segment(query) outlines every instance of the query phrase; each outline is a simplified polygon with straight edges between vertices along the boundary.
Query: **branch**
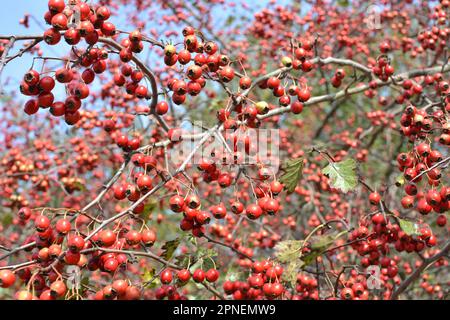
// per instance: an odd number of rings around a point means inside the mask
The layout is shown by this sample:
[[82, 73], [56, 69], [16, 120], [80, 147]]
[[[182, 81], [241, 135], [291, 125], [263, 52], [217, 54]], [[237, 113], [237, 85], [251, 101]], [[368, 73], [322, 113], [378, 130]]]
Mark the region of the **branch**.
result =
[[450, 157], [448, 157], [438, 162], [432, 166], [427, 169], [423, 171], [418, 175], [412, 179], [411, 180], [410, 182], [413, 182], [417, 180], [423, 175], [429, 172], [437, 167], [438, 167], [445, 164], [450, 161]]
[[230, 249], [239, 255], [244, 257], [254, 262], [254, 259], [246, 254], [240, 251], [232, 246], [226, 244], [217, 240], [215, 240], [211, 238], [206, 235], [202, 236], [209, 241], [207, 242], [209, 242], [226, 247]]
[[[180, 270], [184, 268], [168, 261], [161, 257], [155, 254], [148, 251], [147, 252], [112, 249], [96, 247], [81, 251], [82, 254], [98, 251], [114, 253], [120, 253], [125, 254], [131, 256], [142, 256], [150, 258], [166, 266], [170, 267], [174, 269]], [[212, 293], [217, 297], [222, 300], [226, 300], [226, 298], [222, 295], [214, 288], [206, 282], [202, 282], [201, 285], [203, 285], [206, 289]]]
[[36, 242], [31, 242], [13, 249], [8, 249], [9, 252], [0, 257], [0, 261], [5, 259], [6, 258], [18, 252], [35, 246]]
[[127, 155], [126, 159], [125, 160], [122, 164], [118, 171], [115, 174], [104, 187], [103, 190], [99, 193], [97, 197], [83, 208], [81, 210], [82, 213], [87, 211], [88, 210], [96, 204], [98, 204], [104, 196], [119, 178], [126, 168], [130, 161], [130, 155]]
[[[152, 92], [152, 98], [150, 108], [152, 110], [155, 108], [158, 101], [158, 90], [157, 86], [156, 79], [152, 71], [138, 58], [133, 53], [132, 60], [141, 70], [148, 79], [150, 81]], [[103, 43], [118, 50], [122, 50], [123, 48], [119, 43], [112, 39], [103, 37], [99, 37], [99, 42]]]
[[440, 252], [429, 258], [424, 260], [420, 266], [404, 281], [401, 284], [392, 294], [390, 298], [390, 300], [396, 300], [399, 296], [401, 294], [416, 280], [427, 267], [438, 260], [446, 255], [450, 250], [450, 241], [449, 241]]
[[33, 261], [28, 261], [21, 263], [13, 265], [3, 266], [5, 267], [0, 267], [0, 270], [8, 270], [15, 271], [24, 267], [25, 267], [36, 264], [38, 262], [35, 260], [31, 260]]
[[[350, 95], [356, 94], [364, 91], [370, 88], [368, 84], [367, 84], [350, 89], [339, 91], [333, 94], [319, 96], [313, 97], [304, 103], [304, 106], [308, 106], [316, 104], [327, 101], [334, 101], [345, 96]], [[412, 71], [403, 73], [396, 76], [396, 81], [412, 78], [429, 74], [433, 74], [439, 72], [443, 69], [443, 72], [450, 72], [450, 65], [448, 65], [443, 68], [440, 66]], [[290, 106], [285, 107], [281, 107], [270, 111], [266, 114], [257, 116], [260, 120], [284, 113], [290, 112]], [[387, 81], [376, 80], [377, 86], [381, 87], [389, 85], [392, 83], [392, 78]]]
[[7, 62], [6, 61], [7, 56], [9, 52], [13, 46], [16, 40], [16, 39], [13, 35], [9, 40], [8, 44], [5, 46], [4, 51], [0, 59], [0, 95], [4, 95], [3, 91], [1, 78], [2, 72]]

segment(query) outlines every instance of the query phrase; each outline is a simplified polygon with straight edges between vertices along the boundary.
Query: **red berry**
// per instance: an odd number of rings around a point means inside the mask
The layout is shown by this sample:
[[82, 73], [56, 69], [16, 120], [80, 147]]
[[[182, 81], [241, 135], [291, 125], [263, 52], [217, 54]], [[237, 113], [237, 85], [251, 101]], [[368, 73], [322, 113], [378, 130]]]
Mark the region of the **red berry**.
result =
[[48, 3], [48, 8], [53, 14], [63, 12], [64, 9], [66, 5], [65, 2], [65, 0], [49, 0]]
[[345, 300], [352, 300], [354, 298], [354, 294], [352, 289], [350, 288], [343, 288], [341, 291], [341, 298]]
[[161, 282], [164, 284], [169, 284], [171, 283], [173, 279], [173, 275], [171, 270], [167, 269], [166, 269], [161, 273], [160, 278]]
[[59, 297], [63, 297], [65, 294], [67, 289], [66, 286], [63, 281], [56, 281], [52, 283], [50, 287], [50, 293], [54, 298]]
[[71, 225], [69, 220], [65, 219], [61, 219], [59, 220], [58, 220], [55, 226], [56, 230], [61, 234], [64, 235], [68, 233], [71, 229]]
[[447, 218], [446, 218], [445, 214], [440, 214], [437, 219], [436, 221], [437, 225], [441, 227], [445, 226], [447, 222]]
[[381, 199], [381, 198], [380, 194], [376, 192], [372, 192], [369, 196], [369, 200], [372, 205], [376, 205], [380, 203]]
[[177, 195], [170, 197], [169, 203], [171, 210], [175, 212], [181, 212], [183, 208], [184, 204], [184, 198], [178, 195]]
[[189, 280], [191, 276], [190, 271], [186, 269], [182, 269], [177, 272], [177, 276], [180, 281], [184, 283], [185, 282], [189, 281]]
[[155, 110], [158, 115], [163, 115], [167, 113], [169, 108], [169, 107], [168, 103], [164, 101], [160, 101], [156, 106]]
[[35, 227], [37, 231], [42, 232], [48, 229], [50, 225], [50, 221], [46, 216], [40, 215], [35, 218]]
[[209, 269], [206, 273], [206, 280], [209, 282], [216, 282], [219, 277], [219, 272], [215, 269]]
[[377, 213], [372, 216], [372, 221], [373, 223], [378, 225], [382, 224], [386, 224], [386, 220], [383, 214], [381, 213]]
[[263, 211], [262, 210], [260, 206], [256, 204], [251, 204], [247, 206], [246, 211], [247, 216], [251, 219], [255, 219], [259, 218], [262, 214]]
[[311, 96], [310, 90], [307, 88], [302, 88], [298, 93], [298, 97], [301, 102], [305, 102], [309, 100]]
[[5, 288], [7, 288], [13, 285], [16, 279], [16, 277], [14, 273], [12, 271], [8, 270], [0, 270], [0, 287]]
[[112, 273], [116, 271], [119, 266], [119, 263], [117, 259], [115, 258], [108, 258], [104, 263], [103, 267], [105, 271], [110, 272]]
[[204, 271], [201, 269], [196, 269], [193, 274], [193, 278], [195, 282], [200, 283], [204, 281], [206, 276]]
[[106, 230], [102, 230], [99, 234], [99, 239], [102, 245], [106, 247], [108, 247], [114, 244], [116, 240], [116, 234], [111, 230], [110, 230], [104, 229]]
[[68, 238], [67, 245], [72, 252], [77, 252], [81, 251], [84, 247], [85, 245], [85, 241], [82, 236], [78, 235], [73, 235]]
[[240, 79], [239, 84], [240, 88], [244, 90], [245, 90], [251, 87], [252, 82], [251, 78], [247, 76], [244, 76]]

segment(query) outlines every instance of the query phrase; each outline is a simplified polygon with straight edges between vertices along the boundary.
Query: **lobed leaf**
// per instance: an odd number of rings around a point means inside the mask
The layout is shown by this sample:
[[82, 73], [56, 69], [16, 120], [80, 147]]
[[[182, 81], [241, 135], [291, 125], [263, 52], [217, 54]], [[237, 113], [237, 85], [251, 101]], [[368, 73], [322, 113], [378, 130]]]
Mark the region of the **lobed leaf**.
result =
[[178, 247], [180, 243], [180, 238], [176, 238], [176, 239], [169, 241], [166, 242], [162, 247], [163, 253], [160, 255], [166, 260], [170, 260], [173, 255], [173, 254]]
[[304, 164], [303, 161], [303, 157], [290, 159], [284, 162], [281, 168], [283, 170], [283, 174], [279, 177], [279, 181], [283, 184], [286, 190], [290, 193], [294, 192], [295, 188], [302, 177], [303, 168]]
[[346, 159], [346, 160], [339, 162], [328, 163], [330, 164], [322, 170], [323, 174], [329, 177], [331, 186], [336, 189], [339, 189], [345, 193], [346, 193], [355, 189], [358, 183], [358, 179], [356, 171], [357, 163], [352, 159]]

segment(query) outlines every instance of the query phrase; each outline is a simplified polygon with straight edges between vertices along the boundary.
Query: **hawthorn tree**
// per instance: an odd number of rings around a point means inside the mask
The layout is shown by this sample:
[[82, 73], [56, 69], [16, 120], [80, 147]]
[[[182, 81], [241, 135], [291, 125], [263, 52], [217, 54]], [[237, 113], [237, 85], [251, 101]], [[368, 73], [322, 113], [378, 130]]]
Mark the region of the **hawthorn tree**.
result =
[[[20, 22], [26, 28], [33, 20], [48, 24], [41, 34], [0, 35], [0, 75], [11, 61], [31, 55], [34, 61], [18, 86], [3, 85], [0, 157], [1, 224], [0, 229], [0, 296], [6, 299], [291, 299], [444, 299], [448, 297], [448, 275], [450, 189], [448, 175], [450, 135], [449, 44], [450, 1], [299, 1], [257, 4], [251, 1], [49, 0], [44, 18], [27, 15]], [[48, 48], [55, 48], [64, 55], [46, 54]]]

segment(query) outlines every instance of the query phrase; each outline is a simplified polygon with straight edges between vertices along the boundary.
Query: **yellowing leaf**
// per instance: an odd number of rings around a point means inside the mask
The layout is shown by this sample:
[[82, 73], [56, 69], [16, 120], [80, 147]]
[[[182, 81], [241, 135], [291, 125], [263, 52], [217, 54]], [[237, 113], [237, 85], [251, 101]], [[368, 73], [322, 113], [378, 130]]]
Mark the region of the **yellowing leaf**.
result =
[[294, 289], [297, 281], [297, 276], [300, 270], [300, 269], [304, 264], [303, 260], [298, 259], [297, 260], [291, 261], [286, 267], [284, 272], [283, 273], [283, 279], [288, 282], [291, 286]]
[[143, 273], [142, 276], [142, 280], [145, 282], [149, 281], [154, 277], [155, 273], [155, 269], [151, 268], [145, 268]]
[[411, 221], [400, 219], [398, 219], [400, 228], [408, 235], [410, 236], [417, 235], [421, 235], [420, 231], [419, 233], [419, 228], [418, 224]]
[[300, 259], [300, 254], [302, 246], [303, 248], [304, 241], [300, 240], [285, 240], [287, 241], [282, 241], [277, 244], [274, 249], [275, 249], [275, 255], [280, 262], [283, 263], [289, 263], [296, 260]]
[[400, 174], [397, 178], [395, 184], [398, 187], [402, 187], [404, 185], [405, 181], [404, 175], [402, 174]]
[[156, 272], [154, 268], [145, 268], [143, 274], [142, 272], [141, 276], [143, 283], [145, 283], [147, 288], [153, 288], [157, 287], [161, 285], [159, 277], [156, 276]]

